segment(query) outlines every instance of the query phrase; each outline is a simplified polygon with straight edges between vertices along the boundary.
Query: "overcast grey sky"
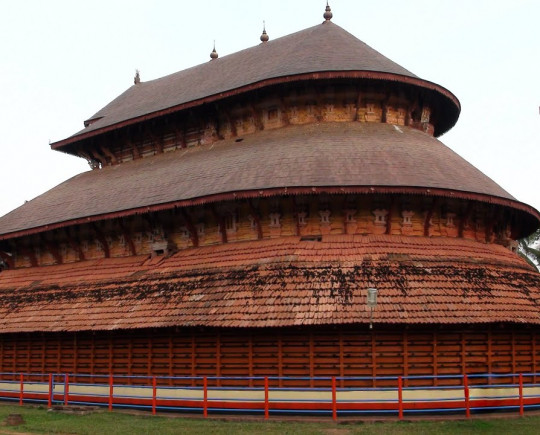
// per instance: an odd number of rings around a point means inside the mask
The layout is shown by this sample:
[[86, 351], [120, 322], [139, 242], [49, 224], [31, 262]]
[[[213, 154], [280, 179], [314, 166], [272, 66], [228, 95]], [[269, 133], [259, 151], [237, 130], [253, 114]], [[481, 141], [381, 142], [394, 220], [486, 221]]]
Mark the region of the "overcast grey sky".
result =
[[[134, 69], [140, 69], [142, 81], [154, 79], [208, 61], [214, 38], [221, 56], [258, 44], [264, 19], [271, 39], [315, 25], [323, 20], [325, 0], [221, 1], [213, 0], [183, 1], [95, 0], [88, 2], [61, 0], [33, 1], [0, 0], [0, 144], [2, 152], [0, 163], [3, 185], [0, 216], [77, 173], [90, 169], [84, 160], [50, 150], [49, 142], [63, 139], [82, 129], [84, 121], [133, 84]], [[454, 128], [441, 138], [444, 143], [484, 172], [519, 200], [540, 209], [540, 29], [540, 0], [407, 0], [366, 1], [362, 0], [330, 0], [335, 23], [418, 76], [446, 87], [460, 99], [462, 106], [460, 119]]]

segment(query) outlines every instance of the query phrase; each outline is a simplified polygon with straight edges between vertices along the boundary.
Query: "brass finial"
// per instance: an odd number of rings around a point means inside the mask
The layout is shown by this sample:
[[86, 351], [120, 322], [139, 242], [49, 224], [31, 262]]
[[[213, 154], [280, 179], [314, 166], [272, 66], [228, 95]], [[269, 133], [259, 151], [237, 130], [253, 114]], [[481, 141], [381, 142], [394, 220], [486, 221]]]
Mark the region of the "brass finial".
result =
[[211, 60], [214, 60], [218, 58], [218, 54], [215, 48], [215, 41], [214, 39], [214, 44], [213, 49], [210, 55]]
[[326, 21], [330, 21], [332, 19], [333, 15], [330, 7], [327, 0], [327, 2], [326, 7], [323, 16], [324, 17]]
[[136, 85], [140, 83], [141, 82], [140, 77], [140, 73], [138, 69], [136, 69], [134, 80], [134, 84]]
[[264, 43], [268, 41], [269, 39], [269, 37], [266, 31], [265, 26], [265, 21], [263, 21], [263, 31], [260, 37], [260, 40]]

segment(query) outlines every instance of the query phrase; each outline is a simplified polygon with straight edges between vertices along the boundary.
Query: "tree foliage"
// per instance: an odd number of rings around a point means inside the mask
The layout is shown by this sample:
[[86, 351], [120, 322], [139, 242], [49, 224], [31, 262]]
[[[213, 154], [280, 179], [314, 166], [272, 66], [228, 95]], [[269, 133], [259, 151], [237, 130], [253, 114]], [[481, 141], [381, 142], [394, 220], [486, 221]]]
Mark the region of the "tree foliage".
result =
[[537, 230], [528, 236], [518, 240], [518, 253], [530, 264], [540, 271], [540, 227]]

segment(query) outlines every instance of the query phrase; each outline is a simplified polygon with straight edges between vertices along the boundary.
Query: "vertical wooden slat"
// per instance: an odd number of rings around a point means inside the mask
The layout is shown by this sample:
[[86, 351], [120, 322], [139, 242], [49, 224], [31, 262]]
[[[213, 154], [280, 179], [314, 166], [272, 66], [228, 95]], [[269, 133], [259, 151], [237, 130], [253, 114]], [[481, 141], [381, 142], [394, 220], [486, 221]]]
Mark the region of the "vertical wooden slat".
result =
[[[132, 376], [133, 374], [132, 370], [133, 362], [133, 337], [134, 336], [130, 335], [128, 343], [128, 363], [127, 372], [128, 376]], [[128, 383], [131, 383], [131, 378], [129, 378]]]
[[218, 378], [221, 376], [221, 336], [219, 332], [216, 335], [215, 356], [216, 354], [216, 376], [218, 377], [217, 382], [217, 386], [220, 387], [221, 385], [221, 379]]
[[151, 334], [148, 338], [148, 343], [147, 364], [147, 376], [152, 376], [152, 371], [153, 351], [153, 340]]
[[192, 330], [191, 335], [191, 368], [192, 386], [195, 386], [195, 381], [194, 377], [196, 376], [196, 344], [194, 332]]
[[[536, 351], [537, 345], [536, 347], [537, 334], [535, 330], [532, 334], [532, 352], [533, 372], [536, 374], [538, 370], [537, 363], [537, 356]], [[536, 375], [533, 378], [533, 383], [536, 383], [537, 378]]]
[[462, 375], [466, 375], [467, 370], [466, 369], [466, 342], [465, 333], [461, 333], [461, 369]]
[[340, 387], [344, 389], [344, 352], [343, 333], [341, 329], [339, 332], [339, 375], [341, 379], [340, 380]]
[[[516, 345], [515, 340], [516, 342], [515, 335], [515, 331], [516, 330], [512, 329], [511, 334], [511, 363], [512, 373], [515, 374], [516, 372]], [[515, 382], [515, 376], [512, 377], [512, 382]]]
[[57, 338], [57, 343], [56, 368], [56, 372], [58, 373], [61, 371], [60, 366], [61, 368], [61, 361], [62, 349], [62, 345], [61, 340], [59, 335]]
[[26, 373], [32, 372], [31, 371], [31, 345], [32, 341], [30, 336], [28, 335], [26, 335], [26, 346], [27, 350], [26, 359], [26, 370], [25, 368]]
[[249, 382], [249, 386], [252, 387], [253, 385], [253, 379], [251, 379], [253, 376], [253, 335], [251, 331], [250, 330], [248, 337], [248, 374], [250, 378]]
[[[95, 374], [95, 338], [93, 334], [91, 335], [90, 352], [90, 372], [91, 374]], [[91, 377], [90, 379], [92, 383], [93, 382], [93, 378]]]
[[309, 336], [309, 367], [310, 387], [313, 388], [314, 386], [314, 379], [313, 381], [314, 373], [314, 361], [315, 357], [314, 352], [314, 338], [312, 333], [310, 333]]
[[432, 359], [433, 363], [433, 375], [435, 376], [433, 385], [437, 387], [439, 382], [438, 379], [438, 335], [437, 330], [434, 330], [432, 336], [432, 347], [433, 351], [432, 355], [433, 355]]
[[73, 334], [73, 361], [72, 372], [74, 373], [78, 373], [78, 351], [77, 334], [75, 331]]
[[283, 384], [282, 380], [283, 372], [283, 364], [282, 343], [282, 338], [281, 331], [278, 336], [278, 375], [279, 379], [278, 384], [281, 388]]
[[169, 379], [167, 384], [172, 385], [172, 376], [174, 376], [174, 366], [173, 368], [174, 361], [173, 357], [174, 351], [174, 345], [172, 331], [169, 331], [168, 350], [168, 373]]
[[408, 375], [409, 369], [408, 371], [409, 366], [408, 351], [408, 331], [405, 329], [403, 333], [403, 375], [405, 378], [404, 380], [405, 386], [408, 386], [408, 379], [406, 378]]
[[[45, 368], [46, 360], [45, 362], [46, 350], [46, 342], [45, 337], [43, 334], [41, 337], [41, 348], [42, 352], [41, 359], [41, 373], [45, 373], [46, 371], [46, 366]], [[1, 364], [0, 367], [1, 369]]]
[[113, 373], [113, 343], [112, 338], [109, 334], [108, 341], [108, 371], [109, 373]]
[[376, 385], [376, 381], [375, 377], [377, 376], [377, 371], [376, 362], [377, 364], [376, 355], [376, 341], [375, 334], [372, 330], [371, 333], [371, 346], [372, 366], [372, 375], [373, 379], [372, 381], [372, 385], [375, 389]]
[[[492, 374], [492, 344], [493, 340], [492, 331], [491, 325], [488, 330], [488, 335], [487, 352], [488, 372], [488, 373]], [[488, 378], [488, 384], [492, 384], [492, 378], [490, 375]]]

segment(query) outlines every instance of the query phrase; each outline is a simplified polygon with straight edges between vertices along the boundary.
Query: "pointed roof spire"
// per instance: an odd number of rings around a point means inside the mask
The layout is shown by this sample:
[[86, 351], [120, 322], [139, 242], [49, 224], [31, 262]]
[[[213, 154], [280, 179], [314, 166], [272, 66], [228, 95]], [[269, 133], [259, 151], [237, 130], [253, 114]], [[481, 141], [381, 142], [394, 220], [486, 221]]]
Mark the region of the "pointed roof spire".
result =
[[263, 21], [263, 31], [260, 37], [260, 40], [264, 43], [268, 41], [269, 39], [269, 37], [266, 31], [265, 26], [265, 21]]
[[138, 69], [136, 69], [134, 80], [134, 83], [135, 85], [140, 84], [141, 80], [140, 77], [140, 73]]
[[327, 2], [324, 14], [323, 13], [323, 17], [325, 18], [325, 21], [329, 21], [332, 19], [333, 15], [333, 14], [327, 0]]
[[214, 60], [218, 58], [218, 54], [215, 47], [215, 39], [214, 42], [212, 53], [211, 51], [210, 56], [211, 60]]

